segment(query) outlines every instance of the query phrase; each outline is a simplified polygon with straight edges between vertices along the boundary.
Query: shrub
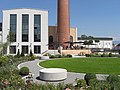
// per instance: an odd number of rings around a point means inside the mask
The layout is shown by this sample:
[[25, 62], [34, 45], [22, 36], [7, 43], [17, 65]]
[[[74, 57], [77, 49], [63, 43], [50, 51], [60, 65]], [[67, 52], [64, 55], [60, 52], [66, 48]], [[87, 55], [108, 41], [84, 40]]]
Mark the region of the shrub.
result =
[[67, 54], [67, 57], [72, 57], [72, 55], [71, 54]]
[[101, 57], [105, 57], [107, 56], [103, 53], [102, 55], [101, 53]]
[[29, 60], [35, 60], [36, 58], [37, 57], [33, 55], [32, 57], [31, 55]]
[[117, 75], [109, 75], [107, 78], [107, 82], [110, 84], [111, 90], [120, 90], [120, 77]]
[[113, 56], [112, 53], [109, 53], [109, 57], [112, 57]]
[[85, 89], [86, 85], [86, 81], [81, 79], [76, 78], [75, 80], [77, 85], [75, 87], [77, 88], [84, 87]]
[[24, 57], [25, 56], [23, 50], [21, 53], [21, 57]]
[[0, 66], [5, 65], [8, 63], [9, 63], [8, 57], [3, 56], [1, 57], [0, 58]]
[[85, 54], [86, 57], [91, 57], [91, 55], [89, 54]]
[[23, 75], [28, 75], [29, 73], [29, 68], [27, 67], [23, 67], [20, 69], [20, 73], [18, 74]]
[[89, 82], [89, 84], [91, 88], [91, 90], [104, 90], [106, 89], [101, 89], [100, 84], [100, 82], [96, 79], [90, 79]]
[[51, 54], [47, 53], [46, 53], [42, 56], [51, 56]]
[[54, 56], [56, 57], [54, 58], [61, 58], [63, 57], [59, 54]]
[[55, 55], [51, 55], [50, 58], [56, 58]]
[[89, 83], [91, 79], [96, 79], [96, 75], [92, 73], [87, 73], [84, 77], [85, 80], [87, 85], [91, 85]]
[[62, 90], [73, 90], [72, 87], [73, 89], [73, 85], [71, 84], [66, 84], [64, 89], [60, 88]]

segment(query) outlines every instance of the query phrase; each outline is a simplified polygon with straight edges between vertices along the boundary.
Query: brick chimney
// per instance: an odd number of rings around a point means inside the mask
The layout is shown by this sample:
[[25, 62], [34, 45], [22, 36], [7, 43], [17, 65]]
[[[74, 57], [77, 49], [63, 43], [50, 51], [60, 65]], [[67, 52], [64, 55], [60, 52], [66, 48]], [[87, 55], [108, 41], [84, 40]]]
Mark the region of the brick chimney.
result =
[[[62, 45], [65, 49], [67, 45], [68, 46], [69, 46], [70, 38], [70, 23], [69, 8], [69, 0], [58, 0], [58, 15], [57, 19], [58, 19], [57, 23], [58, 27], [57, 25], [58, 39], [59, 45]], [[69, 43], [64, 43], [67, 42]]]

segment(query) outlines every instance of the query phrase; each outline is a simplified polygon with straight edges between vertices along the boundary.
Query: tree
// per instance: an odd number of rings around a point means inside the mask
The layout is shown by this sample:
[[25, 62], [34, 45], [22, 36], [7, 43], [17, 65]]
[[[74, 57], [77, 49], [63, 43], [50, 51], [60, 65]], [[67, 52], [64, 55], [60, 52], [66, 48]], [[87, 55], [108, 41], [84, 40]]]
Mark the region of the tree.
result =
[[6, 54], [7, 50], [7, 48], [10, 44], [14, 42], [15, 39], [14, 34], [13, 32], [12, 34], [11, 30], [7, 36], [7, 41], [3, 43], [4, 42], [0, 43], [0, 51], [1, 55]]
[[88, 39], [93, 39], [93, 36], [88, 36]]
[[95, 40], [96, 43], [100, 42], [98, 41], [100, 40]]
[[15, 33], [11, 31], [10, 31], [8, 36], [7, 34], [7, 41], [10, 43], [15, 42]]
[[89, 47], [89, 45], [94, 45], [93, 44], [93, 40], [89, 40], [88, 42], [86, 39], [86, 42], [85, 40], [83, 44], [86, 45], [88, 45], [88, 49]]
[[88, 42], [90, 45], [93, 44], [93, 40], [89, 40], [89, 42]]
[[87, 35], [81, 35], [81, 37], [82, 39], [87, 38]]

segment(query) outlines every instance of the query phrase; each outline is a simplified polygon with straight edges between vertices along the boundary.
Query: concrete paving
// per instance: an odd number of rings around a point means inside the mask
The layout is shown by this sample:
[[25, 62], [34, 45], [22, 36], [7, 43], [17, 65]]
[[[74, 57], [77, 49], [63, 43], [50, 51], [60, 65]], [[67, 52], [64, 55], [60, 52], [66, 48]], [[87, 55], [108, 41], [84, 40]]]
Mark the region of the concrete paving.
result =
[[[38, 64], [43, 61], [44, 61], [46, 60], [41, 60], [37, 59], [33, 61], [27, 61], [29, 62], [22, 63], [18, 65], [18, 68], [24, 67], [25, 66], [29, 68], [31, 73], [33, 74], [33, 81], [35, 82], [44, 84], [45, 83], [49, 81], [45, 81], [39, 80], [39, 70], [43, 69], [44, 68], [38, 65]], [[75, 81], [76, 78], [83, 79], [84, 79], [84, 75], [86, 74], [80, 73], [76, 73], [68, 72], [67, 75], [67, 79], [62, 81], [54, 82], [48, 82], [51, 83], [55, 84], [64, 82], [66, 84], [70, 83], [75, 84], [76, 84]], [[109, 75], [105, 75], [97, 74], [96, 77], [97, 75], [97, 79], [102, 80], [104, 80], [106, 77], [107, 76]]]

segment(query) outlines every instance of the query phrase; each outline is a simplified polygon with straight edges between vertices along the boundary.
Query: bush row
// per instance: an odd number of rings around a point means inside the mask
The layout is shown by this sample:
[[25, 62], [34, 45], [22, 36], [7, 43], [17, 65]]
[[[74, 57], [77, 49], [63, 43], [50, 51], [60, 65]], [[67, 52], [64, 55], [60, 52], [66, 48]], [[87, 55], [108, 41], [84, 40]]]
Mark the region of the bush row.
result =
[[45, 54], [44, 56], [49, 56], [51, 58], [69, 58], [73, 56], [71, 54], [63, 55], [58, 54], [58, 55]]
[[23, 90], [120, 90], [120, 77], [116, 75], [110, 75], [105, 79], [107, 80], [98, 80], [96, 79], [96, 75], [94, 74], [89, 73], [85, 75], [84, 79], [85, 80], [76, 78], [75, 83], [76, 81], [76, 85], [70, 84], [68, 84], [60, 83], [56, 85], [47, 83], [45, 84], [30, 83], [26, 83], [22, 80], [20, 76], [16, 74], [14, 74], [11, 76], [9, 76], [9, 79], [2, 79], [0, 76], [0, 88], [3, 90], [20, 90], [18, 89]]
[[104, 54], [87, 54], [84, 56], [89, 57], [118, 57], [118, 55], [114, 55], [111, 53], [107, 54], [103, 53]]
[[[17, 65], [18, 64], [22, 62], [24, 61], [28, 61], [35, 60], [37, 57], [33, 55], [34, 56], [28, 56], [28, 55], [23, 57], [19, 57], [16, 55], [14, 56], [10, 55], [8, 56], [1, 56], [0, 59], [0, 66], [3, 66], [7, 64], [13, 64], [13, 63]], [[19, 63], [18, 63], [18, 62], [19, 62]]]

